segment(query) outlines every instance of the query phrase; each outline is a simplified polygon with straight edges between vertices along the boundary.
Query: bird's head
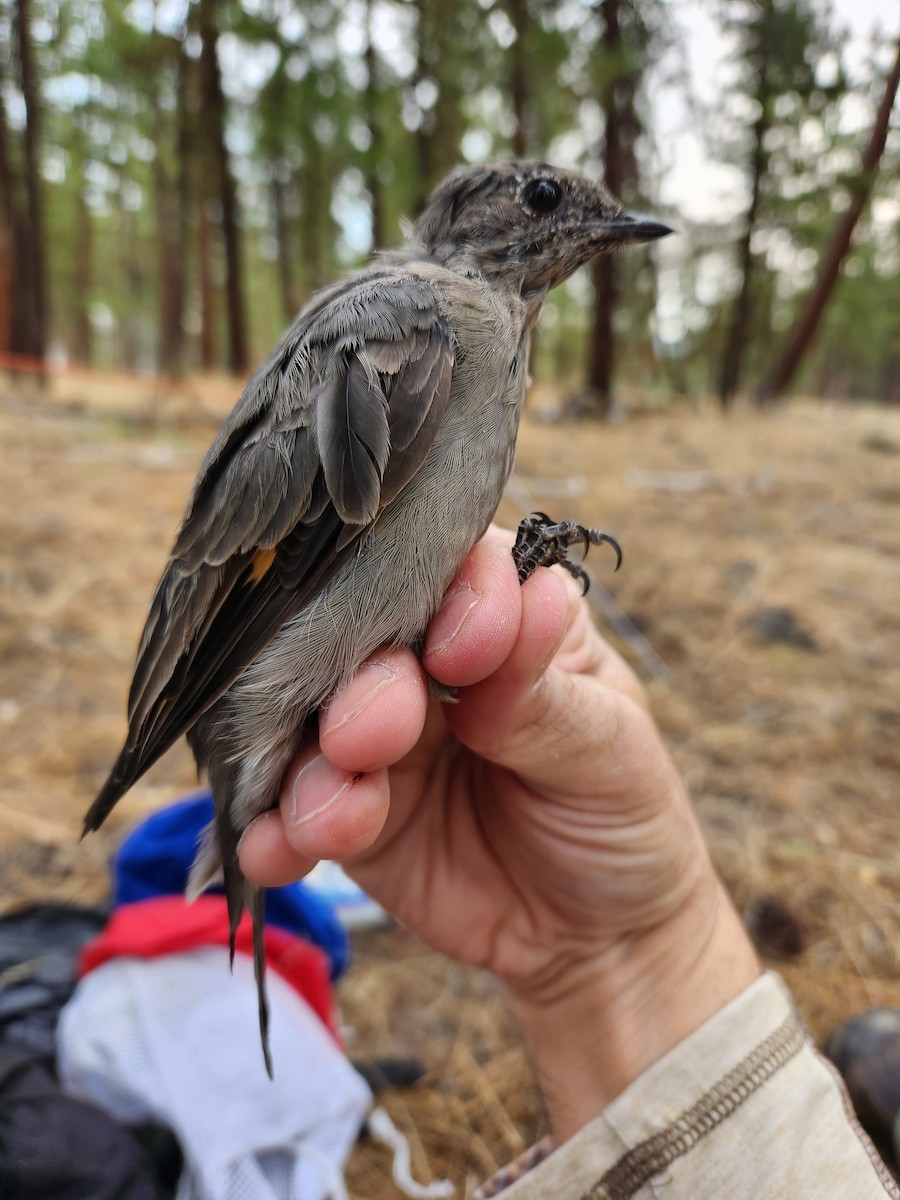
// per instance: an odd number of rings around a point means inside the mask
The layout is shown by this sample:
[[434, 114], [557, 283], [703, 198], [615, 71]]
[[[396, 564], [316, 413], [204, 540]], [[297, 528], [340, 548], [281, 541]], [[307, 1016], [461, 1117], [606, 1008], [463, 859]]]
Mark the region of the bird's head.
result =
[[575, 173], [534, 161], [512, 160], [507, 162], [456, 169], [438, 185], [412, 230], [414, 240], [428, 256], [450, 264], [472, 263], [486, 277], [515, 284], [523, 295], [545, 291], [561, 283], [579, 267], [598, 254], [614, 250], [624, 244], [651, 241], [672, 232], [667, 226], [648, 218], [631, 215], [601, 185]]

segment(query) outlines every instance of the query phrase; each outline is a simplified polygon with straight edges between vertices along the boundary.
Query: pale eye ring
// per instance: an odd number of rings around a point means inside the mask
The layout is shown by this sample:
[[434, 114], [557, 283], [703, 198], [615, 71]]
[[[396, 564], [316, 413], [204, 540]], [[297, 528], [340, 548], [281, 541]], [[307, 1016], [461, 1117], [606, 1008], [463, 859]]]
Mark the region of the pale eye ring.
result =
[[540, 214], [548, 214], [557, 208], [562, 197], [562, 190], [559, 184], [553, 179], [542, 177], [530, 182], [524, 190], [523, 197], [526, 204], [533, 211]]

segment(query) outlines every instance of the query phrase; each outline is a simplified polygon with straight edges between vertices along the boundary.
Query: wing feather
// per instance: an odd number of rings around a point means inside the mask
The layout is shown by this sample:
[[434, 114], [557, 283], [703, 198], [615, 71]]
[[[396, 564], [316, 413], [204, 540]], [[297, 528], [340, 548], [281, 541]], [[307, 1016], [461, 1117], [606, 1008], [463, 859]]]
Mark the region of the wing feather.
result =
[[97, 828], [119, 798], [227, 689], [287, 621], [326, 586], [355, 552], [385, 505], [391, 502], [424, 463], [449, 398], [454, 360], [452, 330], [441, 312], [434, 286], [424, 279], [376, 270], [315, 300], [250, 383], [204, 459], [167, 567], [154, 596], [141, 641], [129, 701], [129, 737], [111, 775], [85, 819], [85, 829]]
[[428, 349], [417, 361], [408, 363], [400, 371], [391, 395], [390, 410], [390, 435], [392, 451], [382, 482], [382, 502], [387, 503], [403, 489], [418, 469], [437, 432], [450, 391], [453, 363], [445, 348], [450, 329], [437, 323], [432, 331]]
[[390, 435], [387, 398], [377, 375], [371, 377], [358, 353], [341, 365], [334, 378], [322, 391], [317, 408], [317, 444], [328, 490], [339, 516], [350, 525], [365, 525], [375, 519], [380, 506], [381, 482], [390, 452]]
[[375, 369], [390, 374], [397, 374], [406, 363], [418, 361], [425, 352], [429, 345], [431, 330], [427, 328], [414, 329], [407, 337], [397, 341], [369, 340], [365, 342], [365, 354]]

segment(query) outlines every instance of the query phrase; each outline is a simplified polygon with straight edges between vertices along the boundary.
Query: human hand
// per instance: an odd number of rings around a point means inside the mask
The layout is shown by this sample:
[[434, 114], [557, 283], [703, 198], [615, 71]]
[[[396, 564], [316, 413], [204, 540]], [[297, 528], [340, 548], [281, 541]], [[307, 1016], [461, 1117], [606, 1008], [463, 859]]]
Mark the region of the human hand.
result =
[[532, 1049], [560, 1137], [575, 1131], [648, 1065], [744, 988], [758, 972], [751, 949], [713, 871], [678, 774], [665, 752], [633, 673], [596, 632], [575, 582], [554, 571], [539, 571], [520, 588], [509, 551], [510, 537], [494, 530], [470, 555], [427, 631], [422, 661], [435, 680], [459, 688], [457, 704], [429, 701], [423, 667], [408, 649], [387, 650], [363, 666], [321, 713], [318, 744], [306, 745], [284, 780], [280, 809], [258, 819], [246, 832], [240, 850], [242, 870], [255, 882], [271, 886], [297, 878], [323, 857], [341, 860], [352, 877], [422, 939], [455, 959], [487, 968], [505, 982]]

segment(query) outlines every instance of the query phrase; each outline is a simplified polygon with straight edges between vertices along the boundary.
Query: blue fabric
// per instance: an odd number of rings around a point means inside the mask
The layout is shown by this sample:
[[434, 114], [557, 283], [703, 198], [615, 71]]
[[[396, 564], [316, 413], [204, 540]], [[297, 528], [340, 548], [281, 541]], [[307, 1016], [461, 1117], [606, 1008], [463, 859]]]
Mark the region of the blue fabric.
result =
[[[184, 893], [202, 831], [214, 816], [212, 795], [208, 792], [177, 802], [145, 819], [123, 842], [114, 859], [114, 905], [118, 906], [162, 895]], [[332, 978], [336, 978], [345, 968], [348, 958], [348, 938], [329, 902], [300, 882], [267, 890], [265, 920], [318, 945], [330, 958]]]

